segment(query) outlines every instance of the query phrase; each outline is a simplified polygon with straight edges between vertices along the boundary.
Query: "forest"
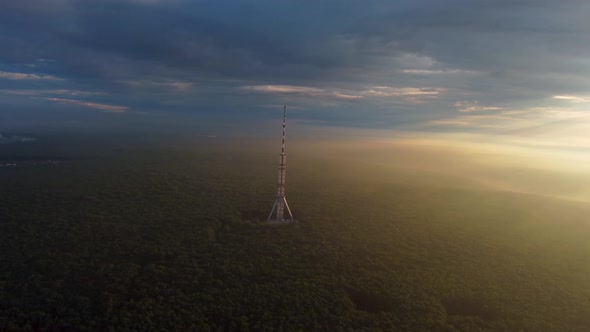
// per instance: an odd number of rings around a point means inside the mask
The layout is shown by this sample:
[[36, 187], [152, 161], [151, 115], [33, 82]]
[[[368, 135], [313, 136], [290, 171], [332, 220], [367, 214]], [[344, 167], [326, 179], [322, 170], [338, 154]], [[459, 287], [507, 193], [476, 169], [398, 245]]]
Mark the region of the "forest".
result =
[[287, 198], [298, 222], [284, 225], [264, 224], [274, 199], [279, 147], [272, 141], [255, 139], [235, 140], [206, 137], [170, 139], [156, 143], [83, 141], [67, 140], [57, 135], [36, 141], [0, 146], [0, 163], [16, 165], [0, 168], [0, 331], [484, 331], [587, 331], [590, 324], [590, 229], [588, 204], [519, 192], [491, 190], [455, 176], [396, 166], [396, 159], [404, 156], [396, 147], [369, 150], [363, 143], [297, 141], [288, 146]]

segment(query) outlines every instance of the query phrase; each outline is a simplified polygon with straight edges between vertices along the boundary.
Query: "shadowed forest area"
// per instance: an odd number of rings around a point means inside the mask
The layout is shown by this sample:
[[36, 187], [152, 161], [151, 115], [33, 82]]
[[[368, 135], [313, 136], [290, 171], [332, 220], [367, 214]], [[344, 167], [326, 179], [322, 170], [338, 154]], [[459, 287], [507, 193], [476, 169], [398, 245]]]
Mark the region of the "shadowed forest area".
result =
[[[287, 196], [298, 224], [268, 225], [257, 221], [265, 220], [274, 199], [278, 146], [262, 141], [227, 142], [214, 138], [184, 139], [156, 144], [117, 144], [62, 142], [56, 137], [49, 141], [0, 146], [0, 161], [17, 165], [0, 170], [0, 330], [90, 330], [305, 331], [322, 330], [371, 331], [587, 331], [590, 324], [590, 229], [588, 204], [522, 193], [494, 191], [456, 176], [397, 166], [396, 160], [408, 155], [394, 146], [377, 150], [364, 149], [362, 144], [295, 142], [288, 147]], [[445, 163], [435, 158], [424, 163]]]

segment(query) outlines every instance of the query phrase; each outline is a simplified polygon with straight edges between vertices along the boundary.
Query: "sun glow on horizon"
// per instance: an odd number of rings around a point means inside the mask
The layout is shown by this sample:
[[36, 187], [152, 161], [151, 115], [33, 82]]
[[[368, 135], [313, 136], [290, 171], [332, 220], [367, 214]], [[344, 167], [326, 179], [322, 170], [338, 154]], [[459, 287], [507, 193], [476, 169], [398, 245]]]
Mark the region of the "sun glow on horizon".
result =
[[379, 136], [342, 140], [327, 140], [322, 143], [314, 142], [322, 150], [330, 150], [347, 158], [352, 163], [357, 161], [366, 165], [372, 165], [395, 177], [399, 176], [398, 171], [424, 178], [440, 179], [446, 186], [479, 190], [517, 193], [590, 204], [590, 145], [570, 145], [565, 149], [566, 141], [552, 140], [548, 137], [542, 139], [535, 136], [506, 136], [487, 134], [404, 132], [392, 132], [382, 131]]

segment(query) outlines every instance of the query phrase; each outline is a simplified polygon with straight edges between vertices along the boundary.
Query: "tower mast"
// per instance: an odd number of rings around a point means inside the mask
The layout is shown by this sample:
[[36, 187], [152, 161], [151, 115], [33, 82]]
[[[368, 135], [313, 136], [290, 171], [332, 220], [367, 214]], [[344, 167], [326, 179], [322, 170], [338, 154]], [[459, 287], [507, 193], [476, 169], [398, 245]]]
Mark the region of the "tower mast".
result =
[[[284, 105], [282, 143], [279, 166], [278, 186], [276, 199], [274, 203], [268, 218], [267, 222], [271, 223], [274, 222], [286, 222], [293, 221], [293, 216], [287, 202], [285, 195], [285, 187], [286, 165], [285, 143], [286, 137], [286, 105]], [[286, 220], [284, 216], [285, 208], [286, 208], [288, 215]], [[273, 215], [276, 210], [276, 214], [274, 219], [272, 219]]]

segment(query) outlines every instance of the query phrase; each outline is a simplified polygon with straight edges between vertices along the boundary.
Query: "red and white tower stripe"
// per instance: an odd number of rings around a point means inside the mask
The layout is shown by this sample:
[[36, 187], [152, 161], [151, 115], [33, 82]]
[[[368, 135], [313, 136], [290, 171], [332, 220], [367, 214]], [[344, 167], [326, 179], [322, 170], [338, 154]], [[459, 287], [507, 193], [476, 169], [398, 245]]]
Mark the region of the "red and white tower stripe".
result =
[[[279, 167], [278, 186], [276, 199], [274, 203], [268, 218], [267, 222], [281, 222], [292, 221], [293, 217], [285, 197], [285, 187], [286, 165], [285, 143], [286, 139], [286, 105], [284, 105], [283, 125], [282, 140], [282, 146], [281, 150]], [[288, 213], [288, 218], [285, 220], [284, 215], [285, 206]], [[273, 215], [276, 210], [276, 215], [274, 219], [272, 219]]]

